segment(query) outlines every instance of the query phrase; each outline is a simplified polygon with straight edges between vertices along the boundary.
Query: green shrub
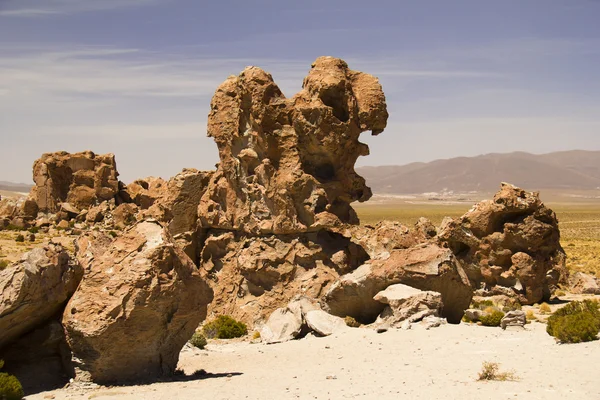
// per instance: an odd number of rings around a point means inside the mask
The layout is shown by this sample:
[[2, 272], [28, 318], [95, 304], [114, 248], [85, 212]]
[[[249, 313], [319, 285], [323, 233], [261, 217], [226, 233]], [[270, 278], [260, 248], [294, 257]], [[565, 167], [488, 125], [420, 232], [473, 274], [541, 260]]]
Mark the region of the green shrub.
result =
[[583, 301], [575, 301], [568, 304], [555, 312], [548, 318], [547, 329], [547, 333], [564, 343], [576, 343], [597, 340], [600, 329], [600, 313], [597, 302], [589, 300]]
[[[10, 263], [6, 260], [0, 260], [0, 270], [2, 270], [6, 268], [9, 264]], [[0, 367], [1, 369], [1, 365]]]
[[25, 240], [25, 239], [24, 235], [20, 234], [15, 238], [16, 243], [17, 242], [24, 242]]
[[218, 317], [214, 320], [204, 325], [203, 329], [204, 335], [208, 338], [229, 339], [243, 336], [247, 334], [247, 328], [245, 324], [236, 320], [229, 316], [223, 315]]
[[115, 238], [117, 237], [117, 233], [114, 231], [112, 230], [107, 233], [112, 237]]
[[505, 314], [501, 311], [497, 310], [493, 310], [492, 312], [482, 315], [480, 318], [482, 325], [487, 326], [495, 327], [500, 326], [501, 321]]
[[0, 373], [0, 398], [4, 400], [20, 400], [24, 397], [24, 392], [21, 384], [18, 379], [14, 376], [6, 373]]
[[360, 327], [361, 324], [354, 318], [350, 316], [346, 316], [344, 320], [346, 325], [349, 327], [357, 328]]
[[189, 341], [189, 343], [196, 347], [200, 349], [204, 349], [207, 344], [207, 340], [205, 336], [201, 333], [199, 332], [195, 332], [192, 337]]
[[497, 381], [518, 380], [518, 379], [514, 372], [499, 372], [499, 363], [488, 362], [484, 362], [482, 367], [482, 371], [478, 374], [478, 380], [482, 381], [491, 380]]
[[491, 300], [483, 300], [481, 301], [473, 301], [470, 308], [483, 310], [488, 307], [492, 307], [494, 306], [494, 302]]
[[34, 226], [34, 227], [29, 228], [28, 231], [33, 234], [37, 234], [39, 231], [39, 227]]

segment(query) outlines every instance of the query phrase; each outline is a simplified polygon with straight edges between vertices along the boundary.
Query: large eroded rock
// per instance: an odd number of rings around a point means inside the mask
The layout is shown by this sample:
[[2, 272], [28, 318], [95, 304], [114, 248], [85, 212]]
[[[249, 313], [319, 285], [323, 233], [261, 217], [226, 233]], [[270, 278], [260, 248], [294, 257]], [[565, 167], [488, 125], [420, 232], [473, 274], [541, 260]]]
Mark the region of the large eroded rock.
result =
[[49, 212], [59, 212], [61, 203], [65, 202], [79, 209], [88, 208], [103, 201], [115, 198], [119, 189], [118, 174], [114, 154], [97, 155], [90, 151], [71, 154], [66, 152], [46, 153], [39, 159], [35, 161], [33, 168], [33, 178], [35, 185], [32, 191], [32, 196], [36, 201], [40, 211]]
[[531, 193], [504, 182], [501, 189], [493, 199], [480, 202], [459, 219], [444, 221], [438, 235], [439, 241], [453, 251], [464, 267], [474, 288], [479, 289], [478, 295], [511, 293], [519, 299], [522, 304], [533, 304], [549, 298], [551, 292], [559, 282], [566, 283], [567, 271], [565, 265], [566, 256], [560, 244], [560, 235], [557, 218], [554, 212], [543, 204], [538, 193]]
[[385, 308], [385, 304], [375, 300], [374, 296], [391, 285], [401, 283], [422, 290], [433, 291], [441, 293], [443, 305], [442, 314], [450, 323], [459, 323], [472, 298], [472, 288], [465, 273], [451, 251], [430, 243], [404, 249], [391, 250], [390, 258], [370, 261], [352, 272], [343, 276], [330, 287], [326, 295], [326, 300], [329, 312], [340, 317], [351, 316], [364, 323], [373, 322], [376, 318]]
[[216, 140], [221, 161], [201, 201], [198, 214], [203, 227], [241, 231], [253, 234], [280, 234], [303, 233], [342, 223], [358, 224], [358, 218], [349, 204], [354, 201], [367, 201], [371, 196], [371, 191], [365, 184], [365, 180], [354, 172], [354, 165], [358, 157], [369, 154], [368, 146], [358, 141], [360, 133], [370, 129], [374, 135], [382, 132], [386, 125], [388, 115], [383, 91], [377, 79], [371, 75], [351, 70], [343, 60], [330, 57], [319, 57], [304, 80], [302, 91], [287, 100], [269, 74], [257, 67], [248, 67], [240, 75], [228, 78], [217, 90], [212, 100], [208, 123], [208, 134]]
[[145, 221], [133, 226], [104, 250], [100, 245], [94, 258], [94, 248], [81, 241], [80, 258], [88, 261], [88, 269], [81, 284], [67, 305], [63, 317], [68, 342], [73, 352], [79, 378], [92, 380], [99, 383], [120, 382], [142, 379], [148, 379], [175, 372], [180, 350], [206, 315], [206, 307], [212, 298], [212, 292], [191, 260], [174, 244], [170, 235], [157, 222]]
[[47, 321], [57, 314], [61, 312], [66, 302], [75, 291], [82, 277], [82, 268], [77, 264], [72, 262], [66, 251], [60, 245], [50, 244], [43, 247], [37, 248], [26, 254], [20, 262], [10, 267], [0, 271], [0, 348], [3, 347]]

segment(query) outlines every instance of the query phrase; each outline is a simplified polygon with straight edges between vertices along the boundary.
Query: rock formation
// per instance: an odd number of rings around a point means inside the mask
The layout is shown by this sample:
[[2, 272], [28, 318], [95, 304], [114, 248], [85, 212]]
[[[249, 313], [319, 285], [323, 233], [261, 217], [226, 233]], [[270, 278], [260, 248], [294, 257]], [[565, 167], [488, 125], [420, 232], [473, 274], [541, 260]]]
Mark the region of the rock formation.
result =
[[401, 283], [422, 290], [440, 292], [443, 301], [442, 314], [449, 322], [459, 323], [465, 310], [470, 304], [473, 292], [467, 276], [451, 251], [442, 248], [433, 243], [429, 243], [405, 249], [393, 250], [387, 259], [372, 260], [350, 273], [343, 276], [331, 286], [326, 294], [326, 302], [329, 310], [332, 314], [340, 316], [351, 316], [364, 323], [372, 323], [385, 308], [385, 304], [373, 299], [377, 294], [391, 285]]
[[54, 213], [60, 211], [61, 203], [68, 203], [79, 210], [90, 207], [104, 201], [115, 198], [119, 189], [118, 175], [114, 155], [110, 154], [102, 155], [97, 155], [90, 151], [80, 153], [70, 154], [66, 152], [47, 153], [34, 163], [33, 174], [35, 185], [30, 196], [35, 200], [40, 211]]
[[460, 261], [474, 288], [480, 289], [479, 295], [507, 294], [517, 296], [522, 304], [533, 304], [549, 298], [551, 292], [559, 282], [566, 282], [565, 254], [560, 244], [560, 234], [555, 213], [543, 204], [538, 193], [530, 193], [504, 182], [501, 189], [492, 200], [482, 201], [457, 220], [445, 220], [438, 236], [439, 241], [450, 249]]
[[303, 233], [342, 223], [358, 224], [358, 218], [349, 204], [353, 201], [367, 201], [372, 193], [363, 180], [353, 169], [358, 156], [369, 154], [368, 146], [357, 141], [361, 132], [369, 130], [376, 135], [384, 130], [388, 116], [382, 87], [374, 76], [350, 70], [344, 61], [330, 57], [321, 57], [316, 60], [304, 81], [302, 90], [290, 99], [286, 99], [269, 74], [256, 67], [248, 67], [238, 76], [227, 79], [217, 90], [212, 100], [208, 123], [208, 134], [216, 140], [221, 161], [200, 204], [199, 214], [202, 227], [232, 230], [252, 234], [282, 234]]
[[116, 239], [102, 255], [91, 260], [82, 282], [66, 307], [63, 319], [68, 342], [73, 352], [79, 379], [89, 378], [100, 383], [129, 381], [139, 379], [148, 379], [173, 373], [176, 367], [180, 350], [206, 315], [206, 307], [212, 298], [212, 292], [191, 260], [175, 245], [167, 231], [156, 222], [146, 221], [134, 225], [122, 236]]
[[0, 349], [14, 340], [49, 320], [61, 311], [67, 301], [75, 291], [82, 277], [82, 268], [77, 264], [72, 262], [66, 251], [60, 245], [50, 244], [42, 248], [35, 249], [26, 255], [22, 261], [11, 267], [0, 271], [0, 287], [1, 291], [0, 304]]
[[345, 225], [359, 223], [350, 202], [369, 200], [371, 193], [363, 178], [354, 173], [354, 164], [359, 156], [368, 154], [368, 147], [358, 141], [361, 132], [369, 130], [378, 135], [385, 127], [388, 116], [383, 91], [376, 78], [367, 74], [350, 70], [344, 61], [330, 57], [322, 57], [316, 60], [304, 81], [302, 90], [292, 98], [286, 99], [269, 74], [256, 67], [248, 67], [238, 76], [227, 79], [217, 90], [212, 100], [208, 123], [208, 134], [215, 139], [219, 150], [220, 162], [200, 201], [198, 215], [202, 238], [199, 262], [214, 280], [215, 299], [210, 310], [213, 314], [228, 314], [252, 324], [266, 320], [274, 310], [285, 305], [298, 293], [316, 299], [322, 299], [328, 287], [342, 274], [352, 271], [370, 257], [359, 244], [355, 243]]

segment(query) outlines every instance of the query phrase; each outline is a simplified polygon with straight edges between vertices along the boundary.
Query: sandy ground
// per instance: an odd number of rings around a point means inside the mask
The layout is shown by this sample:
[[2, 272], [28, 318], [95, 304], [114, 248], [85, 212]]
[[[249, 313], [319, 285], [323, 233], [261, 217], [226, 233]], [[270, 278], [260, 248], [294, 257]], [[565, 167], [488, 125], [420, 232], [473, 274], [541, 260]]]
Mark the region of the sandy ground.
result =
[[[89, 389], [70, 388], [33, 395], [26, 399], [212, 399], [400, 399], [541, 399], [600, 399], [600, 380], [597, 369], [600, 364], [600, 341], [570, 345], [559, 345], [546, 333], [544, 324], [533, 322], [523, 331], [510, 331], [467, 324], [447, 325], [431, 329], [393, 330], [380, 334], [368, 329], [348, 329], [326, 338], [310, 337], [277, 345], [252, 344], [248, 342], [209, 344], [206, 350], [183, 350], [179, 366], [188, 374], [203, 368], [208, 374], [201, 378], [188, 377], [186, 381], [156, 383], [147, 385]], [[499, 362], [501, 371], [514, 371], [519, 381], [481, 382], [476, 379], [484, 361]]]

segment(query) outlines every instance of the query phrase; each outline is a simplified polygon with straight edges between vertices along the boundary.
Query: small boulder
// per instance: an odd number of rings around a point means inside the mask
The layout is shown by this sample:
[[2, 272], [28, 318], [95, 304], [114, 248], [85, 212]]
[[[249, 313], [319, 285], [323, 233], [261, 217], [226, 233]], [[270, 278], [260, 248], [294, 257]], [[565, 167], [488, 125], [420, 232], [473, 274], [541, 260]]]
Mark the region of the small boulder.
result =
[[302, 329], [302, 317], [291, 311], [288, 307], [284, 307], [275, 310], [270, 316], [261, 330], [261, 337], [264, 342], [268, 344], [278, 343], [292, 340], [298, 336]]
[[328, 336], [339, 331], [347, 329], [344, 319], [330, 314], [322, 310], [311, 310], [306, 313], [305, 318], [307, 324], [310, 329], [321, 336]]
[[600, 294], [600, 286], [597, 278], [591, 275], [580, 272], [576, 272], [571, 275], [569, 279], [570, 291], [576, 294]]
[[525, 312], [518, 310], [508, 311], [504, 316], [501, 321], [501, 326], [505, 331], [509, 327], [525, 328], [524, 327], [527, 321]]
[[383, 291], [377, 294], [373, 299], [388, 305], [383, 311], [376, 322], [376, 326], [383, 324], [390, 327], [401, 327], [406, 320], [411, 323], [420, 321], [429, 316], [438, 317], [443, 306], [441, 293], [431, 291], [423, 291], [401, 284], [389, 286], [385, 291]]

